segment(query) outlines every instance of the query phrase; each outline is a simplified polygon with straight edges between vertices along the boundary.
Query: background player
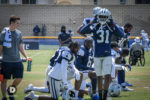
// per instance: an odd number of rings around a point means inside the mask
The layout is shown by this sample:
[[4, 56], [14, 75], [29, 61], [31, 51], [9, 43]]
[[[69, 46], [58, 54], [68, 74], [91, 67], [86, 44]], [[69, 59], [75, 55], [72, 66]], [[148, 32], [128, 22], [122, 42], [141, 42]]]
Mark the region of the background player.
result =
[[[58, 57], [55, 61], [56, 62], [54, 67], [51, 69], [48, 75], [50, 77], [48, 78], [50, 93], [51, 93], [51, 97], [46, 96], [42, 96], [34, 95], [34, 99], [39, 100], [47, 99], [50, 100], [58, 100], [58, 99], [60, 95], [60, 91], [61, 87], [60, 87], [62, 84], [63, 89], [68, 89], [67, 74], [67, 68], [69, 65], [69, 63], [71, 63], [73, 59], [73, 54], [76, 55], [78, 51], [79, 47], [79, 43], [77, 42], [72, 42], [68, 47], [68, 49], [66, 49], [61, 52], [60, 53]], [[27, 100], [28, 98], [28, 96], [24, 98]], [[77, 93], [79, 92], [77, 91], [76, 91]]]
[[[81, 91], [85, 91], [86, 85], [86, 79], [90, 78], [91, 79], [93, 94], [90, 96], [92, 96], [92, 100], [99, 100], [99, 98], [96, 93], [97, 83], [96, 85], [97, 81], [96, 78], [96, 74], [94, 70], [94, 68], [92, 68], [93, 62], [94, 64], [93, 51], [93, 43], [92, 45], [93, 41], [92, 38], [88, 37], [86, 39], [85, 37], [84, 43], [85, 44], [81, 46], [79, 51], [78, 52], [78, 53], [75, 60], [75, 65], [77, 69], [83, 73], [83, 79], [80, 89]], [[82, 97], [84, 96], [79, 95]]]

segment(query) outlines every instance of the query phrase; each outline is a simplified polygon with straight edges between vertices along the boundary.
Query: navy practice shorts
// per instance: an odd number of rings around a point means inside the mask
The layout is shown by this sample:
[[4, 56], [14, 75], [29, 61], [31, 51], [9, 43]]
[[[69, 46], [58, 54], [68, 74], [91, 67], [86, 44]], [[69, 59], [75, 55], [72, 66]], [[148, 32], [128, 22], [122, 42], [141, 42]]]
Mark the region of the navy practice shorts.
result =
[[2, 62], [2, 72], [4, 76], [4, 79], [11, 79], [11, 76], [14, 78], [12, 79], [17, 78], [23, 78], [23, 74], [24, 68], [22, 62]]

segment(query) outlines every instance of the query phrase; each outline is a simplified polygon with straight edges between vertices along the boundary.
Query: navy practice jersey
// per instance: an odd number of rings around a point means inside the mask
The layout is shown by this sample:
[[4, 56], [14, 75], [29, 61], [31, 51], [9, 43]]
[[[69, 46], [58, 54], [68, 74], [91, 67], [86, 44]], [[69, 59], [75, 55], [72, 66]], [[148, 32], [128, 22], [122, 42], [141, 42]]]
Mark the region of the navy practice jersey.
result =
[[111, 46], [110, 48], [111, 38], [112, 34], [114, 34], [119, 37], [123, 37], [124, 35], [124, 33], [122, 29], [117, 25], [116, 24], [115, 28], [113, 28], [111, 32], [108, 27], [107, 25], [106, 27], [106, 25], [102, 27], [102, 29], [101, 31], [99, 27], [92, 27], [92, 24], [88, 24], [82, 28], [80, 32], [82, 34], [93, 34], [94, 46], [94, 56], [97, 57], [101, 57], [110, 56], [111, 54]]
[[71, 61], [73, 60], [73, 55], [70, 50], [66, 47], [62, 47], [58, 49], [56, 50], [58, 51], [56, 51], [54, 56], [50, 59], [50, 66], [52, 66], [52, 67], [56, 65], [54, 64], [58, 63], [56, 62], [61, 63], [62, 59], [65, 59], [70, 62]]
[[72, 40], [68, 38], [72, 38], [70, 32], [64, 33], [60, 32], [58, 35], [58, 39], [62, 40], [60, 41], [64, 41], [68, 39], [70, 40], [67, 41], [63, 43], [65, 44], [70, 44], [68, 43], [72, 42]]
[[93, 68], [91, 68], [93, 63], [93, 50], [92, 49], [88, 50], [83, 46], [81, 46], [79, 51], [78, 51], [77, 55], [75, 59], [75, 62], [74, 62], [77, 69], [81, 71], [86, 70], [93, 70]]

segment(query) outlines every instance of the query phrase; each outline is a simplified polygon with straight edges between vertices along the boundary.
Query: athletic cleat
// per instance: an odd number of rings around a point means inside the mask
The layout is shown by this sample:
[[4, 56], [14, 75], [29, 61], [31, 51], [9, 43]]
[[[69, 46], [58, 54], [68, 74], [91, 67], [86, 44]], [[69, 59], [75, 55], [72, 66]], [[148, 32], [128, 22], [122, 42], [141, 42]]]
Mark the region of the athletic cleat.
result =
[[92, 100], [99, 100], [99, 97], [96, 93], [96, 95], [92, 97]]
[[121, 91], [133, 91], [135, 90], [127, 87], [124, 88], [121, 88]]
[[3, 97], [2, 100], [7, 100], [7, 98], [5, 97]]
[[31, 91], [28, 95], [24, 97], [24, 100], [32, 100], [34, 97], [34, 91]]
[[24, 94], [25, 93], [31, 92], [33, 88], [33, 84], [29, 84], [28, 87], [24, 90]]
[[127, 82], [125, 82], [126, 84], [126, 86], [128, 86], [132, 87], [133, 85]]

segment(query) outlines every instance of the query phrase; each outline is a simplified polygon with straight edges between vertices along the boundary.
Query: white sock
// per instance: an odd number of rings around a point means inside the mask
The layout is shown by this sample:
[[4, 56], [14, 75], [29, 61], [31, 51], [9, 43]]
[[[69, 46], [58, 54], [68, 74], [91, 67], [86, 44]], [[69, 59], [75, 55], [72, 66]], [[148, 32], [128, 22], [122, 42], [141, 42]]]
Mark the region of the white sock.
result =
[[33, 87], [33, 89], [31, 90], [36, 91], [46, 93], [50, 92], [48, 91], [50, 90], [46, 87]]
[[75, 90], [75, 93], [78, 98], [78, 94], [80, 92], [77, 90]]
[[34, 98], [32, 99], [38, 100], [39, 96], [40, 95], [34, 95]]

